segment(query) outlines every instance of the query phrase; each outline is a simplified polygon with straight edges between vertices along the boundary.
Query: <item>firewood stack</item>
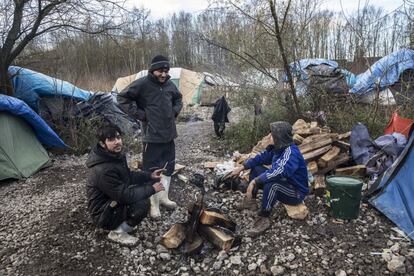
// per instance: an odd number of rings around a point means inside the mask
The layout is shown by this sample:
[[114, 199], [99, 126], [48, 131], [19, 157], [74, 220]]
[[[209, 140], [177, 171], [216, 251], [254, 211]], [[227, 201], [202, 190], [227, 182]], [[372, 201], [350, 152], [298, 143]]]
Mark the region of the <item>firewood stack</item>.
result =
[[342, 134], [332, 133], [329, 127], [319, 127], [317, 122], [306, 123], [304, 120], [300, 119], [293, 124], [293, 139], [296, 145], [297, 144], [307, 163], [308, 169], [314, 176], [315, 179], [313, 189], [316, 195], [324, 193], [325, 185], [325, 174], [348, 162], [351, 158], [349, 154], [350, 144], [347, 142], [351, 134], [350, 131]]

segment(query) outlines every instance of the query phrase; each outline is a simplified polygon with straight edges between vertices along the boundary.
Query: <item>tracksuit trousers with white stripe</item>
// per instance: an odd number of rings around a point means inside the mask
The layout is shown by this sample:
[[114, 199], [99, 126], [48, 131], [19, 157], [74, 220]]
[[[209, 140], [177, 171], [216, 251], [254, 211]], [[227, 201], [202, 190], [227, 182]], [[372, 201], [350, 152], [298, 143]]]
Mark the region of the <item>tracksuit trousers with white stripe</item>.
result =
[[[276, 202], [279, 201], [282, 203], [290, 205], [298, 205], [304, 200], [305, 196], [301, 193], [290, 183], [285, 179], [281, 178], [276, 182], [263, 184], [261, 185], [256, 185], [253, 191], [252, 197], [256, 198], [259, 189], [263, 189], [263, 195], [260, 215], [265, 216], [269, 216], [272, 209]], [[251, 181], [268, 169], [263, 166], [257, 166], [252, 168], [249, 175], [249, 181]]]

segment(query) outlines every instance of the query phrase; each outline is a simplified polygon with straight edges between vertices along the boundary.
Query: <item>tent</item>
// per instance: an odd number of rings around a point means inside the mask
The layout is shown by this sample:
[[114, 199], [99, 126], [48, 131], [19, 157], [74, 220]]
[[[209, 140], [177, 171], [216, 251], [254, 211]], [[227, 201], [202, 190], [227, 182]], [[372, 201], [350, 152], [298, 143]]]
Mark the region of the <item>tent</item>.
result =
[[30, 108], [27, 104], [20, 100], [16, 98], [4, 95], [0, 95], [0, 112], [4, 111], [20, 117], [26, 121], [32, 128], [38, 140], [43, 144], [48, 145], [54, 147], [62, 148], [66, 148], [67, 146], [59, 137], [46, 123], [43, 119]]
[[17, 179], [27, 178], [42, 168], [49, 165], [49, 157], [46, 151], [36, 137], [35, 133], [28, 123], [23, 119], [6, 112], [0, 112], [0, 128], [2, 131], [2, 137], [0, 140], [0, 180], [8, 179], [12, 178]]
[[[231, 86], [233, 87], [237, 85], [237, 84], [231, 82], [222, 77], [205, 72], [201, 73], [178, 67], [174, 67], [169, 70], [170, 79], [177, 87], [183, 95], [183, 103], [187, 105], [196, 104], [206, 105], [213, 104], [217, 99], [221, 97], [226, 89]], [[148, 70], [143, 70], [135, 74], [126, 77], [118, 78], [111, 92], [119, 93], [135, 80], [144, 77], [148, 74]], [[216, 88], [218, 89], [211, 89]]]
[[385, 215], [401, 229], [404, 231], [407, 236], [414, 240], [414, 169], [414, 132], [412, 127], [411, 129], [409, 139], [406, 146], [403, 151], [391, 167], [388, 168], [382, 176], [377, 179], [368, 192], [369, 200], [370, 204], [371, 204]]

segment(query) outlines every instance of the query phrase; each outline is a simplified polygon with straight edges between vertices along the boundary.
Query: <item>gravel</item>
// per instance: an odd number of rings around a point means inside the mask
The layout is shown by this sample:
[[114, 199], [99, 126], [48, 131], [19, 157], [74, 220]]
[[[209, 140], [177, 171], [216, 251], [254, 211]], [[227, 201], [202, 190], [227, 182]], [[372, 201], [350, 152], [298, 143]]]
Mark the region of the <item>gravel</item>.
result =
[[[196, 188], [173, 177], [171, 197], [180, 206], [174, 211], [162, 210], [162, 221], [152, 221], [146, 217], [135, 234], [141, 241], [134, 247], [124, 247], [106, 240], [107, 232], [93, 227], [87, 211], [85, 189], [87, 170], [84, 165], [87, 156], [73, 156], [63, 155], [51, 156], [54, 161], [52, 166], [25, 180], [0, 183], [0, 275], [201, 275], [347, 275], [377, 275], [393, 273], [408, 273], [414, 270], [414, 249], [412, 243], [397, 235], [392, 229], [395, 225], [374, 209], [362, 204], [359, 219], [337, 224], [327, 214], [327, 210], [320, 198], [309, 195], [305, 202], [311, 213], [304, 221], [291, 220], [280, 205], [272, 214], [272, 227], [264, 234], [255, 238], [246, 237], [246, 231], [255, 219], [255, 214], [249, 211], [238, 212], [233, 206], [241, 199], [241, 193], [227, 190], [219, 191], [213, 189], [214, 174], [202, 167], [204, 161], [226, 160], [233, 153], [228, 153], [223, 142], [214, 138], [212, 123], [208, 121], [178, 123], [179, 136], [177, 140], [177, 162], [187, 166], [182, 174], [190, 178], [194, 172], [205, 174], [207, 192], [205, 199], [206, 204], [226, 211], [226, 215], [238, 224], [236, 232], [242, 236], [242, 243], [228, 252], [220, 251], [207, 242], [198, 255], [184, 256], [177, 250], [168, 250], [159, 244], [160, 238], [173, 224], [187, 221], [187, 204], [194, 201], [194, 195], [198, 192]], [[130, 160], [138, 157], [130, 154]]]

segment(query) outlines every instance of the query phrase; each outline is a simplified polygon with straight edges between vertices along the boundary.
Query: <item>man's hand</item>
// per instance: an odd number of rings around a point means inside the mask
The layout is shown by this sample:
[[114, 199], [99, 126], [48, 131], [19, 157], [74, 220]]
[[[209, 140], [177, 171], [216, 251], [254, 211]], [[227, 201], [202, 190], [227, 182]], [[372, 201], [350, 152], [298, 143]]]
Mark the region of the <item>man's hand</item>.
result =
[[151, 174], [151, 179], [159, 179], [161, 178], [161, 174], [164, 172], [166, 172], [166, 169], [160, 169], [153, 171]]
[[156, 183], [151, 186], [154, 188], [154, 189], [156, 193], [157, 193], [164, 190], [164, 186], [159, 182]]
[[252, 196], [253, 190], [256, 184], [255, 180], [252, 180], [249, 184], [247, 189], [246, 192], [246, 196], [248, 199], [252, 199]]
[[244, 170], [244, 166], [239, 166], [235, 168], [234, 168], [231, 174], [230, 173], [230, 177], [234, 177], [239, 176], [242, 171]]

